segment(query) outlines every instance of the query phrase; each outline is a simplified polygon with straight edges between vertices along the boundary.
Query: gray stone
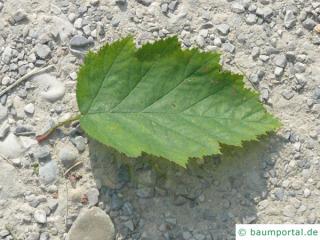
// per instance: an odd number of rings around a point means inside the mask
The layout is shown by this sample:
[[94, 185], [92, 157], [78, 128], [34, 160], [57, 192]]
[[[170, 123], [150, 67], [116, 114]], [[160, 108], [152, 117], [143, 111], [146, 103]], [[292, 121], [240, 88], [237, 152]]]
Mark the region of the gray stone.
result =
[[236, 2], [232, 4], [231, 7], [232, 12], [237, 13], [241, 13], [245, 12], [245, 9], [243, 5], [237, 2]]
[[119, 5], [125, 5], [127, 2], [127, 0], [115, 0], [115, 3]]
[[308, 30], [312, 31], [317, 24], [313, 19], [309, 18], [307, 18], [302, 24], [304, 28], [306, 28]]
[[246, 23], [250, 25], [252, 25], [256, 23], [257, 21], [257, 16], [255, 14], [251, 14], [251, 13], [247, 15], [246, 19]]
[[92, 188], [88, 190], [87, 194], [88, 198], [88, 202], [89, 206], [94, 206], [98, 203], [99, 199], [99, 193], [98, 189], [94, 188]]
[[275, 56], [274, 61], [275, 65], [282, 68], [285, 68], [287, 63], [286, 55], [282, 54], [278, 54], [280, 55]]
[[65, 92], [65, 85], [54, 76], [49, 74], [41, 74], [34, 77], [33, 76], [33, 81], [37, 84], [38, 84], [41, 91], [40, 94], [41, 97], [49, 102], [54, 102], [60, 99], [64, 96]]
[[82, 18], [77, 18], [79, 19], [76, 19], [74, 23], [74, 27], [77, 29], [81, 29], [82, 27], [83, 22]]
[[59, 150], [58, 156], [65, 168], [69, 168], [70, 167], [74, 164], [78, 157], [78, 155], [77, 151], [72, 145], [68, 144], [66, 144], [63, 148]]
[[223, 43], [222, 45], [222, 49], [227, 52], [232, 53], [234, 53], [235, 49], [235, 46], [233, 44], [229, 43]]
[[287, 10], [284, 18], [284, 24], [287, 29], [289, 29], [295, 26], [296, 22], [296, 18], [293, 11], [289, 10]]
[[34, 149], [33, 150], [33, 154], [34, 158], [40, 161], [44, 161], [50, 159], [50, 149], [46, 144], [45, 146], [37, 147]]
[[79, 152], [83, 152], [85, 150], [86, 146], [86, 139], [84, 137], [80, 136], [76, 136], [75, 138], [71, 140], [72, 142], [78, 150]]
[[171, 11], [175, 11], [178, 5], [178, 1], [174, 0], [170, 2], [168, 6], [168, 7]]
[[46, 232], [42, 232], [40, 236], [39, 240], [49, 240], [50, 238], [49, 234]]
[[280, 67], [276, 67], [274, 71], [275, 76], [277, 77], [281, 77], [283, 75], [284, 71], [284, 69]]
[[41, 59], [45, 59], [48, 58], [51, 52], [51, 49], [46, 45], [42, 44], [38, 44], [37, 46], [36, 44], [35, 51], [36, 55]]
[[9, 64], [11, 59], [13, 56], [13, 49], [11, 47], [7, 46], [7, 48], [6, 46], [2, 54], [2, 60], [5, 64]]
[[261, 98], [263, 101], [267, 101], [269, 98], [269, 90], [265, 88], [264, 87], [261, 91]]
[[43, 224], [47, 222], [47, 218], [46, 213], [45, 211], [41, 209], [37, 209], [34, 213], [34, 218], [37, 223]]
[[58, 167], [55, 161], [52, 160], [45, 163], [41, 163], [39, 169], [39, 173], [40, 181], [45, 184], [50, 184], [56, 181], [58, 173]]
[[73, 48], [86, 48], [90, 46], [91, 44], [92, 46], [92, 41], [88, 40], [86, 37], [79, 35], [77, 35], [73, 37], [72, 38], [70, 41], [70, 47]]
[[24, 108], [24, 110], [26, 113], [31, 115], [34, 114], [35, 108], [33, 103], [31, 103], [27, 104]]
[[21, 9], [20, 8], [17, 12], [16, 11], [12, 17], [15, 23], [19, 23], [23, 21], [27, 20], [27, 15], [25, 11]]
[[230, 30], [230, 26], [227, 24], [221, 24], [217, 26], [217, 31], [222, 35], [226, 35], [228, 34]]
[[150, 187], [143, 187], [136, 190], [136, 195], [140, 198], [152, 198], [154, 195], [154, 188]]
[[6, 107], [2, 105], [0, 105], [0, 121], [4, 120], [5, 119], [6, 119], [8, 112], [8, 111], [7, 107]]
[[129, 220], [125, 222], [124, 225], [126, 227], [131, 231], [134, 231], [135, 228], [132, 220]]
[[152, 2], [152, 0], [136, 0], [137, 2], [145, 6], [149, 6]]
[[266, 20], [267, 19], [271, 18], [271, 17], [273, 14], [273, 9], [269, 7], [265, 7], [263, 8], [259, 8], [256, 10], [256, 14]]
[[10, 126], [7, 121], [6, 121], [2, 123], [0, 127], [0, 140], [4, 139], [6, 137], [10, 130]]
[[161, 9], [162, 13], [167, 13], [168, 11], [168, 3], [164, 3], [161, 5]]
[[14, 159], [20, 157], [26, 150], [22, 143], [20, 138], [15, 135], [11, 133], [2, 141], [0, 141], [0, 154], [10, 159]]
[[114, 240], [115, 236], [115, 231], [114, 226], [109, 216], [103, 211], [100, 208], [94, 207], [90, 209], [83, 209], [73, 224], [67, 236], [67, 240], [84, 240], [88, 239], [93, 240]]

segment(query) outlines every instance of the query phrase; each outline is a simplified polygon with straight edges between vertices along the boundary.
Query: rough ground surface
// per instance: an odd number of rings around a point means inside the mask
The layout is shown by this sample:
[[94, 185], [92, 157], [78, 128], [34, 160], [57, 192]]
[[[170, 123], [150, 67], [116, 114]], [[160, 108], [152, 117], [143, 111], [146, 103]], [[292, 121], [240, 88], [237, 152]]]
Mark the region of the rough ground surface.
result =
[[[36, 240], [72, 238], [71, 227], [80, 240], [87, 239], [79, 223], [88, 221], [96, 227], [111, 218], [114, 225], [107, 222], [104, 233], [95, 235], [90, 239], [97, 240], [105, 234], [114, 239], [164, 239], [207, 240], [234, 239], [234, 223], [319, 223], [320, 171], [319, 159], [320, 61], [320, 2], [309, 0], [239, 0], [235, 1], [217, 0], [212, 1], [202, 0], [87, 0], [0, 0], [0, 76], [2, 88], [8, 86], [33, 69], [53, 64], [54, 70], [29, 79], [0, 98], [0, 239], [11, 239]], [[282, 129], [274, 135], [252, 143], [245, 144], [243, 149], [226, 148], [223, 157], [207, 159], [203, 162], [191, 163], [189, 169], [184, 170], [167, 163], [155, 168], [147, 156], [136, 159], [128, 159], [116, 152], [87, 139], [76, 124], [60, 129], [47, 141], [40, 145], [36, 143], [34, 135], [43, 132], [55, 122], [65, 119], [77, 112], [75, 97], [76, 73], [86, 49], [97, 49], [107, 41], [112, 41], [129, 34], [133, 35], [138, 44], [176, 34], [185, 47], [197, 46], [207, 51], [219, 50], [223, 53], [222, 62], [225, 68], [243, 72], [247, 75], [246, 83], [261, 93], [261, 100], [283, 123]], [[103, 210], [103, 215], [85, 214], [78, 218], [80, 210], [97, 205]], [[83, 163], [64, 176], [65, 171], [78, 161]]]

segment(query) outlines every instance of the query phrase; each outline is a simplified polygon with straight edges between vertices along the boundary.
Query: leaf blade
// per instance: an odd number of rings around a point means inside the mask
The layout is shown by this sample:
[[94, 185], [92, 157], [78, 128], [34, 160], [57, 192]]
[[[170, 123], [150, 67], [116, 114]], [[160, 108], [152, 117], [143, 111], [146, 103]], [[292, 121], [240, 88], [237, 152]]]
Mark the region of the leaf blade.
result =
[[[89, 55], [79, 73], [77, 88], [77, 96], [79, 108], [82, 114], [80, 121], [81, 127], [92, 137], [132, 157], [137, 157], [143, 152], [166, 158], [184, 167], [190, 157], [198, 157], [220, 153], [220, 143], [240, 146], [242, 141], [255, 140], [256, 136], [264, 134], [279, 127], [279, 122], [271, 114], [267, 113], [258, 99], [257, 95], [244, 87], [241, 75], [235, 74], [222, 70], [219, 64], [219, 53], [202, 53], [195, 49], [191, 50], [181, 50], [177, 38], [170, 38], [151, 44], [147, 44], [138, 49], [135, 48], [132, 38], [125, 38], [104, 48], [94, 55]], [[101, 65], [108, 57], [113, 59], [113, 64], [110, 68], [104, 66], [102, 71], [98, 74], [97, 66]], [[84, 93], [89, 84], [96, 86], [89, 88], [89, 94]], [[86, 104], [89, 98], [90, 105]], [[112, 53], [118, 51], [118, 55]]]

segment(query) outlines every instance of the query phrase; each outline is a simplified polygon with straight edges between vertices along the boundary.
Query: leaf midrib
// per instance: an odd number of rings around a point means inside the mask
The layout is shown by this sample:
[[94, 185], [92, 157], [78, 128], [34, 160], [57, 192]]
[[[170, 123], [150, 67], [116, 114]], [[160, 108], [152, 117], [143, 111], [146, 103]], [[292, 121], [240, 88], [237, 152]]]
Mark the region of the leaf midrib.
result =
[[[93, 113], [88, 113], [83, 115], [84, 117], [90, 115], [94, 115], [105, 114], [109, 115], [124, 114], [138, 114], [136, 115], [142, 114], [140, 115], [147, 114], [145, 115], [152, 114], [161, 114], [162, 116], [165, 115], [172, 115], [176, 116], [179, 115], [184, 116], [202, 118], [213, 119], [230, 120], [234, 120], [232, 121], [238, 120], [255, 123], [261, 123], [261, 119], [259, 120], [248, 120], [241, 118], [232, 118], [213, 116], [208, 116], [189, 114], [181, 113], [177, 113], [171, 112], [173, 113], [163, 112], [97, 112]], [[260, 111], [258, 111], [257, 112], [253, 112], [254, 115], [256, 113]], [[262, 109], [261, 111], [263, 111]]]

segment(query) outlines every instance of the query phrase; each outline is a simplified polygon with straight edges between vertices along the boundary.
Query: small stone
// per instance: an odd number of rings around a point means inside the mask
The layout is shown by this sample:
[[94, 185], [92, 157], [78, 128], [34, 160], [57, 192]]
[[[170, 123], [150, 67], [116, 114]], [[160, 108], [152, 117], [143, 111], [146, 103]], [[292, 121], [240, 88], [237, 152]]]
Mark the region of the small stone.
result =
[[114, 27], [118, 27], [120, 23], [120, 19], [116, 17], [114, 17], [111, 22], [111, 25]]
[[74, 27], [77, 29], [81, 29], [82, 28], [82, 24], [83, 22], [82, 18], [77, 18], [79, 19], [76, 19], [74, 23]]
[[83, 152], [86, 148], [86, 140], [85, 138], [81, 136], [78, 136], [71, 140], [72, 142], [78, 150], [79, 152]]
[[307, 198], [311, 195], [311, 191], [310, 190], [306, 188], [304, 191], [304, 197]]
[[136, 0], [137, 2], [145, 6], [149, 6], [152, 2], [152, 0]]
[[213, 44], [218, 47], [220, 47], [222, 44], [222, 42], [220, 38], [215, 38]]
[[168, 11], [168, 3], [163, 3], [161, 6], [161, 12], [166, 14]]
[[70, 13], [68, 16], [69, 21], [73, 23], [75, 21], [76, 17], [77, 17], [75, 13]]
[[265, 88], [261, 90], [261, 98], [263, 101], [267, 101], [269, 98], [269, 90]]
[[40, 236], [39, 240], [49, 240], [50, 238], [49, 234], [46, 232], [42, 232]]
[[320, 33], [320, 24], [318, 24], [314, 27], [314, 31], [318, 33]]
[[34, 158], [38, 160], [38, 161], [42, 161], [49, 160], [50, 158], [50, 149], [46, 144], [45, 146], [37, 147], [34, 149], [32, 155], [33, 153]]
[[273, 14], [273, 9], [269, 7], [265, 7], [263, 8], [259, 8], [256, 10], [256, 14], [266, 20], [267, 19], [271, 18], [271, 17]]
[[89, 189], [87, 193], [89, 206], [94, 206], [98, 203], [99, 199], [99, 192], [96, 188], [92, 188], [90, 189]]
[[174, 0], [170, 2], [168, 6], [169, 10], [171, 10], [173, 13], [175, 11], [178, 5], [178, 1], [176, 0]]
[[58, 171], [58, 167], [55, 161], [51, 160], [45, 163], [41, 163], [39, 169], [39, 173], [40, 181], [45, 184], [52, 184], [57, 179]]
[[73, 224], [68, 234], [67, 239], [72, 240], [89, 239], [93, 239], [93, 235], [95, 240], [113, 240], [115, 237], [115, 231], [114, 226], [110, 218], [104, 211], [96, 207], [88, 209], [83, 209]]
[[203, 37], [199, 35], [198, 35], [196, 39], [196, 42], [201, 49], [202, 46], [203, 48], [205, 44], [205, 40], [204, 37]]
[[222, 35], [227, 35], [229, 33], [230, 29], [229, 25], [227, 24], [221, 24], [217, 26], [217, 31]]
[[5, 64], [9, 64], [11, 59], [13, 56], [13, 49], [8, 46], [6, 47], [5, 48], [2, 54], [2, 60]]
[[314, 28], [317, 24], [313, 19], [309, 18], [308, 17], [305, 21], [304, 20], [302, 24], [303, 26], [303, 27], [310, 31], [314, 29]]
[[0, 236], [1, 238], [5, 238], [5, 237], [10, 235], [10, 232], [8, 230], [4, 229], [0, 231]]
[[125, 226], [131, 231], [134, 231], [135, 228], [134, 227], [133, 221], [131, 220], [129, 220], [125, 222], [124, 225]]
[[50, 55], [51, 51], [51, 50], [47, 45], [39, 44], [37, 46], [36, 44], [35, 51], [36, 55], [41, 59], [45, 59]]
[[285, 68], [287, 64], [287, 62], [286, 55], [282, 54], [279, 54], [281, 55], [277, 55], [274, 59], [274, 62], [276, 66], [283, 68]]
[[41, 91], [40, 94], [41, 97], [49, 102], [54, 102], [61, 99], [64, 96], [65, 92], [65, 85], [54, 76], [49, 74], [44, 73], [46, 74], [41, 74], [34, 77], [33, 76], [33, 81], [37, 83], [38, 84]]
[[294, 67], [295, 73], [304, 73], [306, 69], [306, 68], [305, 64], [298, 62], [294, 64]]
[[25, 11], [21, 9], [20, 9], [12, 16], [15, 23], [19, 23], [23, 21], [27, 20], [27, 15]]
[[232, 53], [235, 51], [235, 46], [233, 44], [229, 43], [223, 43], [222, 45], [222, 49], [227, 52]]
[[6, 119], [8, 114], [8, 110], [7, 107], [6, 107], [2, 105], [0, 105], [0, 121], [2, 121]]
[[43, 224], [47, 222], [47, 219], [46, 212], [43, 210], [38, 209], [38, 211], [37, 209], [34, 213], [34, 218], [37, 223]]
[[296, 18], [293, 11], [289, 10], [287, 10], [284, 18], [284, 24], [287, 29], [289, 29], [295, 26], [296, 22]]
[[244, 6], [241, 4], [237, 2], [236, 2], [232, 4], [231, 7], [232, 12], [237, 13], [243, 13], [245, 10]]
[[256, 23], [257, 21], [257, 16], [254, 14], [248, 14], [246, 18], [246, 23], [250, 25], [252, 25]]
[[127, 2], [127, 0], [115, 0], [115, 3], [119, 5], [125, 5]]
[[293, 92], [288, 90], [284, 90], [281, 94], [286, 100], [290, 100], [294, 95], [294, 93]]
[[93, 42], [89, 40], [85, 37], [80, 35], [77, 35], [73, 37], [70, 41], [70, 47], [73, 48], [77, 49], [81, 48], [85, 48], [89, 47], [92, 43]]
[[72, 166], [75, 162], [78, 157], [78, 155], [77, 151], [72, 145], [68, 144], [66, 144], [60, 149], [58, 154], [59, 158], [66, 169]]
[[291, 218], [295, 216], [296, 212], [296, 208], [294, 206], [290, 205], [286, 205], [283, 209], [282, 211], [284, 216], [289, 217]]
[[150, 198], [154, 196], [154, 188], [150, 187], [141, 187], [143, 188], [139, 188], [136, 192], [136, 195], [141, 198]]
[[24, 108], [24, 110], [26, 113], [31, 115], [34, 114], [35, 110], [34, 104], [31, 103], [27, 104]]
[[283, 75], [284, 71], [284, 69], [280, 67], [276, 67], [274, 71], [275, 76], [277, 77], [281, 77]]
[[4, 139], [6, 137], [10, 130], [10, 126], [7, 121], [6, 121], [2, 123], [0, 127], [0, 139]]

